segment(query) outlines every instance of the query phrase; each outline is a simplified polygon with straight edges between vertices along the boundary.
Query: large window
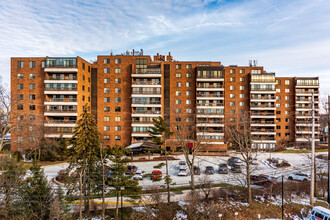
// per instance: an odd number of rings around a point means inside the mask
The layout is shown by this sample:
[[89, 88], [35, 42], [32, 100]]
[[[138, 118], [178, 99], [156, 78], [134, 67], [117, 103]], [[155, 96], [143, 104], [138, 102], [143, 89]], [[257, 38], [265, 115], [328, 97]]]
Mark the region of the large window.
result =
[[46, 67], [77, 67], [77, 59], [75, 58], [47, 58], [46, 61]]

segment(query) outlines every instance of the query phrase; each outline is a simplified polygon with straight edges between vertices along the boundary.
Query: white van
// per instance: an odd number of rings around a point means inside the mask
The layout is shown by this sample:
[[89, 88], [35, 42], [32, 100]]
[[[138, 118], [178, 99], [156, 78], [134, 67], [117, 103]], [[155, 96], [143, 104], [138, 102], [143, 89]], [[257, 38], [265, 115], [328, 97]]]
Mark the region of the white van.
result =
[[330, 210], [320, 206], [317, 206], [313, 207], [311, 214], [311, 219], [314, 220], [330, 220]]

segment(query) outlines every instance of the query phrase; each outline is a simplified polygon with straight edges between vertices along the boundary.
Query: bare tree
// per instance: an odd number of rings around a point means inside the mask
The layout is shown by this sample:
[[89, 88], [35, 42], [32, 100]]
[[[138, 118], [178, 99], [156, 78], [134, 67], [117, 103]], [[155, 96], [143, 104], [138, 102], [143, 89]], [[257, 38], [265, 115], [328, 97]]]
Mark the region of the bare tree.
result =
[[2, 79], [0, 76], [0, 151], [7, 145], [11, 144], [10, 143], [9, 141], [6, 141], [6, 137], [11, 131], [11, 130], [15, 127], [11, 126], [11, 121], [13, 117], [13, 115], [11, 115], [11, 104], [10, 93], [6, 88], [2, 81]]

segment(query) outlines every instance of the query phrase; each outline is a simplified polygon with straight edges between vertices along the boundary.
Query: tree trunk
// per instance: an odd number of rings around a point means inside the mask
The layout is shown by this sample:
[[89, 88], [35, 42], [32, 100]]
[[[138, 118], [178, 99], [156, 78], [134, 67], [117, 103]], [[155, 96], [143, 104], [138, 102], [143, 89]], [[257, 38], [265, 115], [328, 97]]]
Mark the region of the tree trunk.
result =
[[195, 189], [194, 174], [194, 154], [192, 159], [191, 166], [191, 190], [194, 191]]
[[[165, 147], [165, 152], [166, 168], [166, 178], [170, 177], [169, 176], [168, 169], [168, 165], [167, 154], [166, 145]], [[170, 202], [170, 184], [167, 178], [166, 182], [167, 186], [167, 198], [169, 204]]]
[[118, 220], [118, 215], [119, 201], [119, 190], [117, 190], [117, 196], [116, 205], [115, 220]]
[[82, 214], [82, 207], [83, 197], [83, 193], [82, 178], [82, 169], [80, 172], [80, 182], [79, 180], [80, 184], [80, 197], [79, 212], [79, 219], [81, 220], [83, 219]]
[[105, 193], [104, 191], [105, 187], [105, 168], [104, 163], [103, 152], [102, 148], [100, 148], [101, 150], [101, 154], [102, 170], [102, 220], [105, 220]]
[[249, 157], [247, 157], [246, 166], [246, 175], [247, 179], [248, 195], [248, 203], [251, 204], [252, 204], [252, 194], [251, 187], [250, 172], [249, 161]]

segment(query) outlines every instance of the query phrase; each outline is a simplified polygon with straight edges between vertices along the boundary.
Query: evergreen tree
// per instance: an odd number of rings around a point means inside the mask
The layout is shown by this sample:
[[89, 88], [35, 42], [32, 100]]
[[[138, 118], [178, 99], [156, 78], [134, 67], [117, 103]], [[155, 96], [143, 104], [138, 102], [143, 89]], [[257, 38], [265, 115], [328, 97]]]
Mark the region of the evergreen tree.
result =
[[51, 187], [48, 182], [45, 176], [43, 171], [40, 167], [35, 161], [30, 169], [30, 176], [26, 178], [24, 185], [20, 189], [21, 205], [23, 208], [25, 216], [24, 219], [49, 219], [52, 206], [53, 199], [53, 195]]
[[170, 185], [172, 182], [172, 180], [169, 174], [168, 169], [168, 162], [167, 157], [166, 142], [167, 138], [169, 138], [172, 133], [170, 130], [170, 129], [166, 124], [164, 120], [160, 115], [159, 117], [155, 119], [154, 117], [153, 121], [154, 127], [149, 128], [149, 132], [151, 135], [154, 143], [161, 145], [166, 145], [164, 146], [165, 152], [166, 170], [166, 174], [164, 178], [167, 187], [168, 199], [168, 203], [170, 203]]
[[64, 193], [60, 185], [59, 185], [56, 191], [56, 195], [54, 203], [53, 213], [52, 213], [58, 220], [63, 219], [71, 219], [72, 217], [71, 212], [70, 214], [71, 209], [69, 204], [65, 201]]
[[[124, 148], [119, 146], [116, 146], [111, 149], [111, 154], [109, 158], [112, 163], [111, 162], [110, 168], [112, 173], [109, 182], [109, 186], [113, 187], [117, 197], [116, 204], [116, 214], [115, 219], [118, 219], [119, 197], [120, 190], [124, 195], [136, 195], [141, 193], [141, 187], [138, 186], [138, 180], [132, 180], [130, 176], [125, 175], [128, 166], [128, 162], [132, 160], [126, 157], [127, 152]], [[125, 187], [125, 191], [121, 191], [121, 187]]]
[[[100, 137], [94, 117], [91, 113], [88, 112], [88, 107], [89, 106], [85, 105], [75, 128], [73, 136], [69, 141], [72, 146], [70, 149], [70, 161], [69, 168], [75, 170], [80, 173], [79, 177], [80, 185], [80, 198], [82, 202], [82, 197], [84, 197], [85, 212], [89, 215], [89, 201], [92, 194], [92, 189], [97, 187], [98, 181], [97, 167], [100, 160]], [[82, 213], [81, 208], [80, 209], [80, 213]]]

